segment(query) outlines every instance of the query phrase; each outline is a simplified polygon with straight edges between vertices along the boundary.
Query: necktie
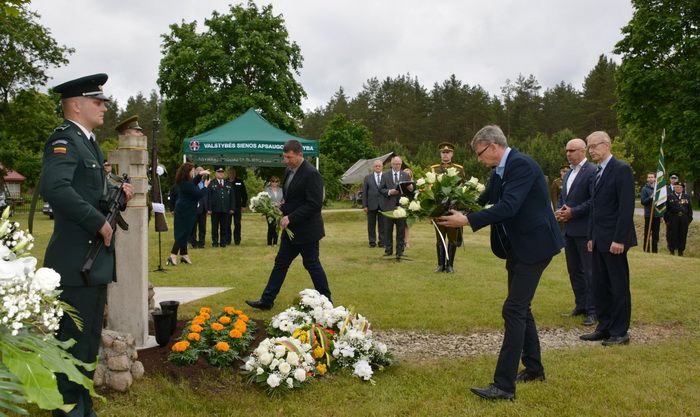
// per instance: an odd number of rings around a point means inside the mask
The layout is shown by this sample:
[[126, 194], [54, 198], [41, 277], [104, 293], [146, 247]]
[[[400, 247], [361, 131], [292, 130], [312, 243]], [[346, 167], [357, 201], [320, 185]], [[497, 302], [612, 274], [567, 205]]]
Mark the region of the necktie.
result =
[[219, 180], [219, 185], [222, 186], [223, 186], [223, 180]]
[[380, 175], [378, 172], [376, 175], [375, 173], [377, 187], [378, 186], [380, 185]]
[[397, 184], [398, 184], [399, 180], [398, 179], [398, 173], [396, 172], [394, 172], [394, 183]]
[[597, 185], [602, 175], [602, 165], [599, 165], [597, 168], [596, 178], [595, 183], [595, 185]]

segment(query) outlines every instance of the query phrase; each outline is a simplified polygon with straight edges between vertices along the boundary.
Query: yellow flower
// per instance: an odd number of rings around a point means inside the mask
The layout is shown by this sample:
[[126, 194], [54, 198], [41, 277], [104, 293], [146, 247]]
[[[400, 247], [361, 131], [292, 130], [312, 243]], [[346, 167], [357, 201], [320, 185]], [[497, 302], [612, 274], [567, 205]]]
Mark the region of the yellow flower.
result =
[[191, 341], [199, 341], [200, 339], [200, 334], [198, 333], [189, 333], [187, 337], [188, 340]]
[[182, 352], [186, 350], [189, 346], [190, 345], [189, 342], [185, 341], [181, 341], [174, 344], [171, 349], [175, 352]]
[[317, 359], [323, 357], [325, 353], [325, 350], [320, 346], [316, 346], [318, 347], [314, 348], [312, 353], [313, 357]]
[[231, 322], [231, 318], [227, 316], [223, 316], [218, 319], [218, 322], [224, 325], [228, 324]]
[[219, 331], [224, 329], [224, 326], [221, 324], [217, 322], [216, 322], [211, 325], [211, 329], [215, 331]]
[[193, 332], [198, 333], [203, 331], [203, 329], [200, 325], [194, 324], [190, 326], [190, 331]]
[[234, 329], [229, 332], [229, 337], [236, 339], [241, 338], [243, 334], [244, 333], [237, 329]]
[[218, 342], [217, 344], [216, 342], [215, 349], [216, 349], [223, 352], [227, 352], [229, 349], [229, 344], [225, 342]]
[[316, 368], [318, 372], [320, 375], [324, 375], [327, 371], [327, 366], [324, 364], [320, 364], [320, 363], [316, 365]]
[[308, 332], [305, 330], [300, 329], [296, 329], [293, 333], [293, 337], [299, 340], [300, 342], [305, 343], [308, 341]]

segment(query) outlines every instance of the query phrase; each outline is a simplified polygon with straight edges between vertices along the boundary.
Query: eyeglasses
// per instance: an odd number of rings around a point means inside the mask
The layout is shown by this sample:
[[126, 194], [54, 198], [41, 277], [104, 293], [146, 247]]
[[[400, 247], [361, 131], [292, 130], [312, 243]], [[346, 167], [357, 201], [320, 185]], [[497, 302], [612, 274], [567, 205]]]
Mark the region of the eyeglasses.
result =
[[602, 144], [607, 144], [607, 142], [599, 142], [597, 143], [591, 143], [587, 145], [587, 149], [593, 149], [597, 147]]
[[481, 157], [484, 152], [493, 144], [491, 142], [490, 144], [485, 147], [485, 148], [478, 152], [477, 153], [477, 158]]
[[586, 148], [581, 148], [579, 149], [566, 149], [566, 152], [569, 153], [570, 153], [583, 150]]

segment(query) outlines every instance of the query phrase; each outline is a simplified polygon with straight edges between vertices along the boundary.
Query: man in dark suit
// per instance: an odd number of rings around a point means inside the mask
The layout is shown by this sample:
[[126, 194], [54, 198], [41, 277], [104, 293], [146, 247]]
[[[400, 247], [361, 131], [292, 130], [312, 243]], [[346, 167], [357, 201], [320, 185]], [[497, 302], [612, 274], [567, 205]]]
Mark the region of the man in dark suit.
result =
[[[380, 201], [380, 205], [381, 211], [392, 212], [399, 204], [399, 200], [401, 196], [401, 192], [398, 188], [398, 184], [402, 182], [407, 182], [411, 180], [407, 173], [401, 169], [402, 161], [400, 157], [396, 156], [391, 159], [391, 169], [383, 174], [379, 189], [379, 191], [383, 198]], [[384, 220], [385, 227], [384, 234], [385, 251], [384, 256], [391, 256], [393, 253], [393, 234], [394, 226], [396, 226], [396, 258], [399, 259], [404, 255], [406, 218], [394, 219], [387, 217]]]
[[633, 220], [635, 201], [634, 178], [630, 166], [612, 156], [610, 137], [601, 130], [590, 134], [587, 138], [588, 151], [593, 161], [599, 165], [595, 176], [591, 183], [591, 208], [588, 231], [588, 250], [592, 252], [592, 270], [595, 306], [598, 324], [594, 332], [582, 335], [580, 339], [588, 341], [602, 341], [605, 346], [629, 343], [628, 331], [631, 313], [631, 301], [627, 252], [629, 248], [637, 244], [636, 233]]
[[566, 145], [566, 155], [571, 167], [563, 179], [562, 190], [557, 203], [556, 219], [564, 224], [565, 252], [569, 276], [575, 299], [575, 308], [567, 315], [572, 316], [584, 315], [583, 324], [589, 326], [596, 323], [591, 276], [591, 254], [587, 249], [587, 238], [590, 203], [590, 182], [595, 176], [596, 168], [585, 159], [586, 144], [581, 138], [573, 138]]
[[[494, 376], [494, 382], [485, 388], [470, 388], [473, 393], [485, 399], [515, 399], [516, 382], [541, 381], [545, 379], [537, 330], [531, 310], [531, 303], [542, 273], [555, 255], [559, 253], [564, 244], [560, 230], [554, 217], [544, 174], [538, 164], [528, 156], [508, 147], [506, 138], [499, 126], [486, 126], [476, 133], [470, 145], [483, 165], [495, 167], [485, 190], [477, 201], [482, 205], [493, 204], [493, 206], [478, 212], [464, 214], [451, 209], [450, 215], [437, 218], [440, 224], [449, 227], [471, 226], [474, 232], [491, 224], [491, 246], [495, 255], [505, 260], [508, 274], [508, 294], [503, 306], [502, 312], [505, 322], [505, 332]], [[521, 358], [526, 369], [518, 374], [518, 366]]]
[[224, 178], [225, 171], [223, 166], [216, 168], [216, 178], [209, 183], [209, 187], [207, 201], [207, 213], [211, 219], [212, 247], [225, 247], [230, 243], [228, 234], [229, 224], [228, 226], [229, 217], [234, 211], [234, 191], [231, 183]]
[[[325, 272], [319, 259], [319, 242], [325, 235], [323, 220], [321, 214], [324, 184], [321, 176], [317, 169], [304, 159], [302, 144], [296, 140], [288, 140], [283, 147], [283, 158], [288, 167], [283, 181], [283, 202], [280, 207], [283, 216], [279, 224], [282, 230], [281, 243], [267, 284], [259, 300], [246, 300], [247, 304], [254, 308], [265, 310], [271, 309], [285, 279], [289, 266], [298, 255], [302, 256], [304, 267], [309, 273], [316, 290], [331, 301], [331, 293]], [[295, 235], [291, 240], [285, 229], [290, 230]]]
[[[193, 248], [204, 248], [205, 244], [206, 230], [206, 223], [208, 199], [209, 193], [205, 191], [197, 204], [196, 211], [196, 217], [194, 226], [190, 238], [190, 243]], [[205, 178], [202, 178], [198, 184], [196, 184], [199, 189], [205, 188]], [[200, 172], [204, 171], [204, 167], [196, 167], [195, 176], [200, 174]]]
[[382, 177], [382, 171], [383, 165], [381, 160], [375, 160], [372, 167], [373, 171], [364, 178], [362, 195], [363, 209], [367, 215], [367, 219], [369, 246], [373, 247], [377, 246], [377, 234], [378, 236], [378, 245], [383, 248], [384, 234], [384, 217], [380, 211], [380, 203], [383, 198], [379, 191]]
[[[61, 94], [61, 103], [65, 121], [55, 129], [45, 144], [40, 188], [43, 198], [51, 204], [54, 216], [54, 231], [48, 244], [44, 259], [44, 266], [52, 268], [61, 275], [60, 290], [60, 299], [75, 308], [83, 326], [81, 331], [68, 315], [64, 315], [56, 337], [62, 341], [73, 339], [77, 342], [68, 350], [74, 357], [86, 363], [95, 363], [99, 349], [108, 284], [115, 279], [115, 253], [113, 249], [114, 233], [102, 210], [102, 204], [110, 187], [107, 182], [103, 168], [104, 157], [92, 131], [103, 124], [104, 114], [107, 110], [104, 102], [110, 100], [102, 93], [102, 87], [108, 78], [106, 74], [97, 74], [70, 81], [54, 87], [54, 91]], [[76, 404], [72, 411], [53, 410], [53, 416], [95, 416], [89, 392], [80, 385], [72, 382], [62, 373], [57, 373], [56, 379], [65, 404]], [[98, 236], [103, 239], [105, 247], [96, 258], [90, 273], [90, 280], [84, 280], [80, 272], [91, 242]], [[124, 184], [124, 191], [127, 201], [133, 197], [133, 187], [129, 184]], [[82, 371], [91, 380], [95, 371]]]
[[231, 244], [231, 238], [233, 235], [233, 241], [235, 245], [240, 245], [241, 241], [242, 227], [241, 225], [242, 211], [246, 206], [248, 201], [247, 189], [242, 178], [237, 177], [237, 170], [232, 166], [228, 171], [228, 179], [234, 191], [234, 202], [233, 213], [229, 214], [228, 218], [227, 239], [227, 244]]

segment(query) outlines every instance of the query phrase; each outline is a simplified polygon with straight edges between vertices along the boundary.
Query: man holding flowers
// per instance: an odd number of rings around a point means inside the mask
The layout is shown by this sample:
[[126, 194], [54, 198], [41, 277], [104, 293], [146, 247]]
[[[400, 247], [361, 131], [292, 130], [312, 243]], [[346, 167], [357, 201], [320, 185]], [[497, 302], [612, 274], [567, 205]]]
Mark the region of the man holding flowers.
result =
[[[453, 265], [457, 247], [461, 246], [462, 242], [462, 235], [463, 231], [461, 227], [454, 229], [448, 234], [449, 229], [442, 226], [438, 226], [436, 232], [437, 265], [435, 272], [439, 272], [454, 273]], [[465, 174], [463, 166], [453, 163], [452, 160], [454, 153], [455, 145], [448, 142], [443, 142], [438, 145], [442, 162], [431, 166], [431, 172], [438, 174], [448, 174], [448, 169], [452, 168], [456, 170], [461, 179], [465, 180]]]
[[[402, 210], [399, 206], [399, 200], [401, 196], [401, 192], [398, 185], [403, 182], [409, 182], [410, 178], [407, 173], [402, 170], [402, 159], [398, 156], [394, 156], [391, 161], [391, 169], [383, 174], [380, 183], [379, 191], [383, 198], [382, 199], [380, 205], [382, 212], [391, 212], [398, 208]], [[387, 217], [384, 221], [385, 228], [384, 233], [385, 252], [383, 256], [391, 256], [393, 253], [393, 234], [394, 226], [396, 226], [396, 258], [399, 259], [404, 255], [406, 219], [405, 213], [403, 216]]]
[[[486, 188], [477, 201], [482, 205], [493, 204], [484, 210], [465, 214], [451, 209], [449, 215], [440, 217], [436, 220], [445, 227], [460, 227], [469, 225], [475, 231], [491, 224], [491, 247], [495, 255], [505, 260], [508, 279], [508, 293], [502, 312], [505, 322], [505, 332], [492, 384], [485, 388], [471, 388], [473, 393], [485, 399], [515, 399], [516, 382], [541, 381], [545, 379], [537, 330], [531, 310], [531, 303], [542, 273], [555, 255], [559, 253], [564, 244], [560, 231], [551, 209], [546, 181], [539, 165], [531, 158], [509, 147], [505, 136], [499, 126], [489, 125], [477, 132], [470, 144], [482, 164], [494, 168]], [[517, 373], [521, 358], [526, 370]]]

